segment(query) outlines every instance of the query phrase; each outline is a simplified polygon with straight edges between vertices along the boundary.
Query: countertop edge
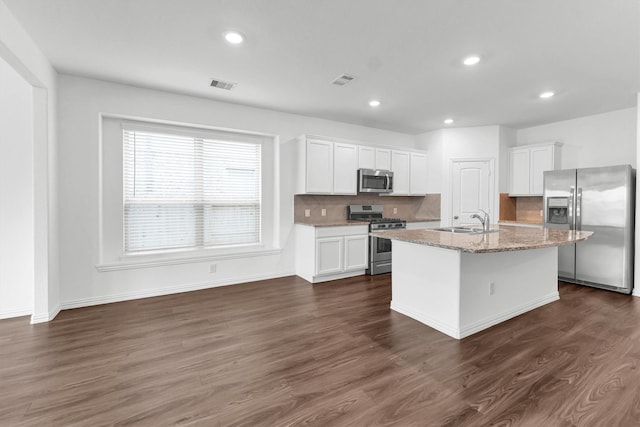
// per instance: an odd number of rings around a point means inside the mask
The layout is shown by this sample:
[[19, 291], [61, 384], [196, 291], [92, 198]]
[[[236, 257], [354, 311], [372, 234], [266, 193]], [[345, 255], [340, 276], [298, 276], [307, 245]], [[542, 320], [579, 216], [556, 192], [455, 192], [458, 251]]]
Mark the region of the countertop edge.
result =
[[[389, 233], [394, 233], [412, 230], [396, 230], [392, 231], [378, 231], [370, 232], [369, 235], [374, 236], [421, 245], [435, 247], [467, 253], [492, 253], [539, 249], [562, 246], [586, 240], [594, 233], [585, 230], [580, 238], [574, 238], [569, 241], [560, 241], [533, 243], [516, 243], [506, 244], [502, 247], [486, 248], [472, 248], [465, 246], [465, 241], [458, 244], [449, 244], [433, 241], [428, 241], [424, 239], [414, 239], [406, 237], [401, 237], [395, 236], [387, 237]], [[424, 230], [433, 233], [443, 233], [435, 230]], [[502, 226], [501, 228], [509, 229], [505, 227], [517, 228], [517, 226]], [[476, 237], [483, 234], [475, 234]]]

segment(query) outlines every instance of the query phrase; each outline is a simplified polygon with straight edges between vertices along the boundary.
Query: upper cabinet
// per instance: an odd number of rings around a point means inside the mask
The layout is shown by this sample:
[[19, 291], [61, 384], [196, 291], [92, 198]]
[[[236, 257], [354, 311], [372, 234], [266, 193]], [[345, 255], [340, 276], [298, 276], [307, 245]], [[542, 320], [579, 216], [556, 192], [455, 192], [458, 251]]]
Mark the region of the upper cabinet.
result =
[[425, 153], [420, 153], [412, 152], [410, 155], [410, 195], [423, 195], [427, 194], [427, 157]]
[[356, 145], [302, 136], [298, 142], [298, 165], [297, 194], [322, 194], [353, 195], [357, 194], [357, 176], [358, 154]]
[[352, 144], [340, 143], [334, 143], [334, 159], [333, 182], [333, 194], [343, 194], [348, 195], [357, 193], [357, 167], [358, 157], [357, 146]]
[[409, 152], [393, 150], [391, 154], [391, 169], [393, 172], [393, 195], [408, 195], [410, 192], [410, 154]]
[[547, 143], [515, 147], [510, 150], [509, 164], [510, 178], [509, 196], [541, 196], [543, 193], [543, 171], [559, 169], [560, 165], [560, 143]]
[[394, 192], [390, 195], [426, 195], [427, 168], [426, 153], [421, 151], [412, 151], [398, 150], [351, 143], [347, 141], [329, 138], [306, 135], [302, 135], [295, 141], [297, 153], [297, 175], [296, 194], [343, 195], [357, 195], [357, 172], [358, 168], [390, 170], [394, 172]]
[[427, 157], [425, 152], [412, 152], [395, 150], [391, 150], [391, 169], [394, 174], [393, 191], [392, 196], [405, 196], [409, 195], [416, 196], [424, 196], [427, 192]]
[[391, 170], [391, 150], [389, 149], [379, 148], [370, 146], [360, 145], [358, 148], [358, 168], [367, 169], [374, 169]]

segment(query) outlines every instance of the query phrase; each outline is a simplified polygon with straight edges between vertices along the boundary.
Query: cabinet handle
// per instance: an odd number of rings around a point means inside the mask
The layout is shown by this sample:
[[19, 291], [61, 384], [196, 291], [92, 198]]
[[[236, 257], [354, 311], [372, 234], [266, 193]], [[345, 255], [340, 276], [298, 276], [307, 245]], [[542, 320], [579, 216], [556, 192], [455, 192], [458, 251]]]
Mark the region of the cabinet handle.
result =
[[459, 220], [459, 216], [455, 215], [457, 216], [452, 217], [457, 220], [458, 218]]

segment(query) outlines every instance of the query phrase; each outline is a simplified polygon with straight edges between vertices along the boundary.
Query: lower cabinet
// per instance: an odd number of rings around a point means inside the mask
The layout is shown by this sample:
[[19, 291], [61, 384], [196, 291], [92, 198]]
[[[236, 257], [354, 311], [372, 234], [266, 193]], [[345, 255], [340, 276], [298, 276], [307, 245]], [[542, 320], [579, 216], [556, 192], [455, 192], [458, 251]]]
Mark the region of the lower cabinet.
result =
[[297, 224], [295, 228], [296, 255], [295, 260], [296, 274], [308, 281], [314, 283], [359, 275], [364, 273], [368, 263], [368, 225], [321, 227]]

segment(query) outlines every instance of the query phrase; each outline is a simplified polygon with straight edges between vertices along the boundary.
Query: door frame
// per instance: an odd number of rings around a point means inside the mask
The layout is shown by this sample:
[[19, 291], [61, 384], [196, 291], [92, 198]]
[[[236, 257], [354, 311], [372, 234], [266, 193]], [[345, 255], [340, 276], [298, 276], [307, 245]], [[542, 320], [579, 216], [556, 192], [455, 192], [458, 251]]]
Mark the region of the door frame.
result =
[[479, 157], [477, 158], [451, 158], [449, 162], [449, 183], [448, 187], [449, 195], [449, 199], [447, 205], [448, 211], [442, 216], [443, 222], [442, 226], [450, 226], [453, 220], [453, 216], [454, 172], [454, 166], [459, 163], [482, 162], [487, 162], [490, 170], [490, 176], [488, 184], [489, 190], [490, 219], [493, 224], [497, 223], [499, 218], [495, 214], [500, 211], [496, 203], [495, 191], [496, 185], [495, 158], [491, 157]]

